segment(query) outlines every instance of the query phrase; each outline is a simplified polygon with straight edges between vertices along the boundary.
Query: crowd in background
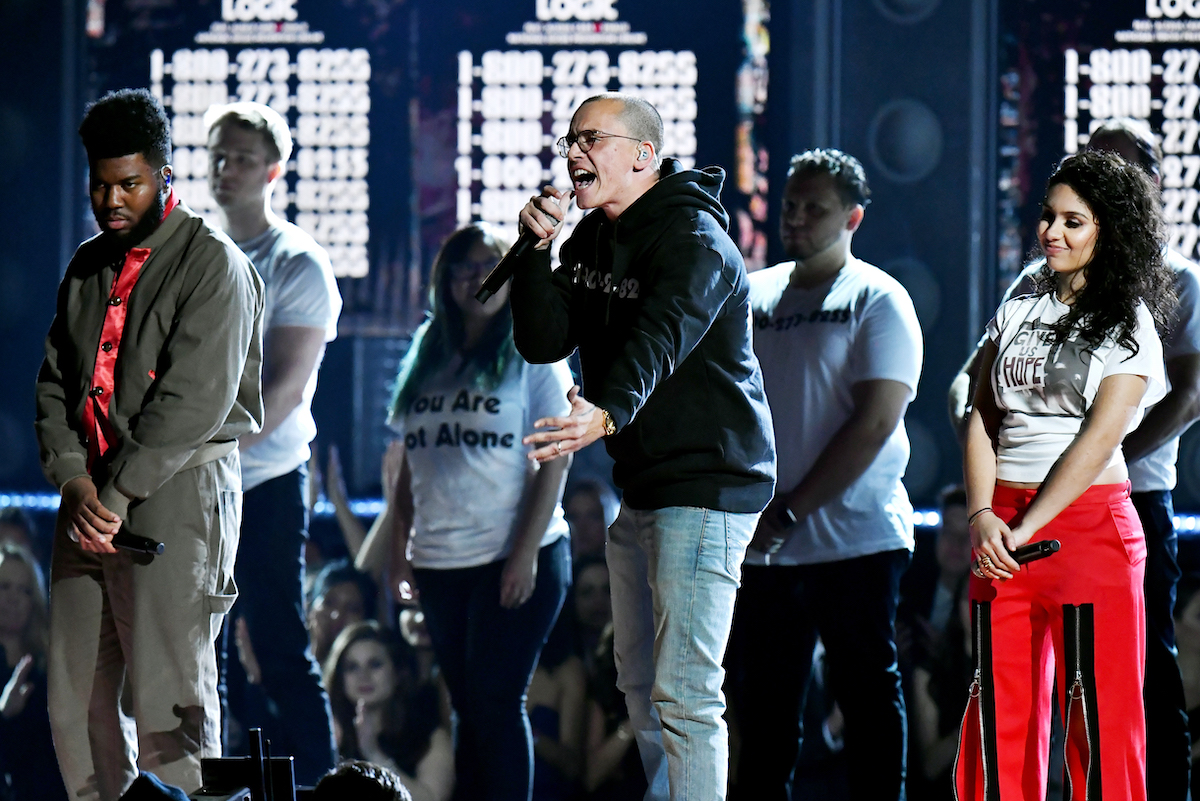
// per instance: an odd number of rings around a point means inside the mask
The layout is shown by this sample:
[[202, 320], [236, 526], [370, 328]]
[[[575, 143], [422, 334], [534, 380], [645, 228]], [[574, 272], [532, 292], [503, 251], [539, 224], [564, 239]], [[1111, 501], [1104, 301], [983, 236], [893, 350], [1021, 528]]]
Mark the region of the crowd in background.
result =
[[[340, 758], [366, 760], [398, 772], [416, 801], [450, 798], [453, 787], [455, 718], [431, 648], [420, 606], [401, 606], [372, 576], [356, 569], [339, 521], [352, 520], [336, 448], [329, 448], [324, 471], [313, 459], [314, 498], [327, 497], [338, 511], [335, 517], [315, 518], [306, 561], [306, 603], [312, 650], [321, 665], [332, 708]], [[571, 592], [540, 659], [529, 694], [528, 707], [535, 738], [535, 799], [639, 799], [647, 786], [615, 677], [608, 572], [603, 556], [604, 532], [616, 513], [618, 496], [606, 480], [589, 475], [572, 477], [564, 497], [575, 567]], [[29, 515], [12, 508], [0, 518], [0, 644], [4, 658], [0, 686], [0, 771], [11, 787], [0, 786], [0, 798], [50, 798], [55, 780], [64, 799], [45, 711], [44, 645], [46, 630], [45, 558], [33, 556], [46, 550], [45, 529]], [[259, 679], [255, 656], [246, 637], [235, 637], [236, 654], [254, 686]], [[230, 722], [239, 738], [245, 735], [235, 720]]]
[[[336, 506], [337, 516], [314, 518], [307, 562], [307, 608], [313, 651], [322, 665], [336, 720], [340, 758], [366, 759], [436, 784], [428, 773], [447, 775], [446, 762], [452, 759], [453, 714], [432, 653], [420, 606], [398, 606], [369, 575], [354, 569], [338, 521], [352, 519], [336, 447], [330, 447], [322, 471], [314, 458], [309, 467], [316, 487]], [[616, 680], [607, 567], [603, 558], [603, 531], [617, 511], [617, 494], [605, 479], [585, 474], [569, 478], [563, 504], [571, 526], [574, 584], [531, 684], [529, 706], [535, 741], [534, 799], [640, 799], [647, 785]], [[966, 594], [971, 558], [964, 490], [953, 486], [941, 493], [939, 527], [918, 529], [913, 563], [903, 579], [896, 635], [910, 718], [908, 798], [935, 801], [953, 798], [949, 780], [965, 698], [971, 679], [970, 622]], [[26, 798], [34, 786], [42, 799], [65, 798], [53, 753], [45, 710], [44, 645], [46, 620], [44, 531], [28, 513], [12, 508], [0, 515], [0, 643], [4, 657], [0, 678], [0, 767], [8, 786], [0, 785], [0, 797]], [[846, 797], [838, 706], [823, 694], [823, 649], [817, 649], [803, 746], [796, 766], [794, 798]], [[1179, 656], [1189, 708], [1200, 719], [1200, 541], [1183, 539], [1180, 560], [1186, 570], [1175, 611]], [[390, 676], [366, 694], [359, 676], [374, 658]], [[238, 650], [244, 664], [254, 655]], [[739, 757], [735, 730], [732, 758]]]

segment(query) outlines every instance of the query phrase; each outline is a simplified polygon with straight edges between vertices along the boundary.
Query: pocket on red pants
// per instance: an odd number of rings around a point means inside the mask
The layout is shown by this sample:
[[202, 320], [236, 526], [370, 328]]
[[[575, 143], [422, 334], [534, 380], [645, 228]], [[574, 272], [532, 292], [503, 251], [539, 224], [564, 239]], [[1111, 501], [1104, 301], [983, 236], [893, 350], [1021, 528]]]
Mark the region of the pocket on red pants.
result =
[[1143, 529], [1135, 508], [1132, 503], [1126, 500], [1122, 502], [1109, 504], [1109, 512], [1117, 534], [1120, 538], [1130, 564], [1136, 564], [1147, 559], [1147, 551]]

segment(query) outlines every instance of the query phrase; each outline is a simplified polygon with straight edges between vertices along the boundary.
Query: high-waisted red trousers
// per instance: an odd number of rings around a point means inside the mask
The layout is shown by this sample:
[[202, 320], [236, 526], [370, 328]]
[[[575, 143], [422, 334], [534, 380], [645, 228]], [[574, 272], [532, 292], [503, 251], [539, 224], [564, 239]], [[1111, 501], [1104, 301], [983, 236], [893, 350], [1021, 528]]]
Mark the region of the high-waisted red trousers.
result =
[[[1076, 801], [1102, 799], [1145, 801], [1145, 728], [1142, 696], [1145, 647], [1143, 581], [1146, 552], [1143, 531], [1126, 483], [1091, 487], [1033, 538], [1061, 541], [1060, 552], [1027, 565], [1006, 583], [972, 577], [970, 586], [978, 679], [964, 720], [955, 787], [961, 801], [1042, 801], [1046, 790], [1052, 701], [1057, 677], [1060, 709], [1066, 722], [1067, 797]], [[1037, 491], [996, 486], [992, 504], [994, 512], [1012, 526], [1022, 517]]]

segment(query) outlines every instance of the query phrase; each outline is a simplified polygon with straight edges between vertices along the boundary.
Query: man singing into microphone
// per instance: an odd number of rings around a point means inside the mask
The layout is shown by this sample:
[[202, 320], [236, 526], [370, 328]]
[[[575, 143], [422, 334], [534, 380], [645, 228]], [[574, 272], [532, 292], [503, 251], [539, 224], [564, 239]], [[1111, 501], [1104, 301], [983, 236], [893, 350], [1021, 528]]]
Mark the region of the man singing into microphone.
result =
[[747, 276], [741, 256], [726, 232], [729, 218], [717, 199], [725, 174], [719, 167], [686, 171], [675, 159], [661, 159], [663, 128], [659, 113], [642, 98], [608, 92], [586, 100], [573, 117], [568, 134], [559, 141], [579, 208], [592, 209], [561, 249], [562, 268], [552, 273], [548, 245], [558, 232], [569, 194], [548, 186], [522, 209], [520, 221], [541, 240], [515, 270], [511, 299], [516, 347], [531, 362], [556, 362], [578, 348], [587, 400], [577, 387], [570, 390], [571, 415], [537, 421], [530, 457], [542, 462], [580, 449], [603, 437], [614, 462], [614, 480], [625, 494], [619, 516], [609, 531], [607, 554], [612, 584], [614, 635], [619, 677], [651, 790], [648, 799], [725, 799], [728, 758], [721, 665], [728, 638], [743, 557], [761, 511], [774, 495], [775, 459], [771, 419], [750, 338]]

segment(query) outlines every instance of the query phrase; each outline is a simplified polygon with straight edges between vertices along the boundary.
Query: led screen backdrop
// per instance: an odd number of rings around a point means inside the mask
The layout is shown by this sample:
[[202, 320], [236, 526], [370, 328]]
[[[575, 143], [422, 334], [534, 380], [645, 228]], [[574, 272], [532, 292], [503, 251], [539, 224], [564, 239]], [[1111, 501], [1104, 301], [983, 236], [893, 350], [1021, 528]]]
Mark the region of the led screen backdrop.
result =
[[[429, 266], [441, 240], [458, 224], [485, 219], [512, 237], [519, 208], [545, 183], [568, 187], [565, 165], [553, 146], [581, 101], [593, 93], [609, 90], [637, 92], [655, 103], [667, 124], [664, 153], [691, 165], [720, 164], [728, 173], [723, 198], [733, 217], [733, 232], [753, 268], [766, 261], [767, 155], [761, 142], [766, 110], [769, 5], [762, 0], [708, 4], [700, 14], [694, 3], [676, 0], [649, 5], [620, 0], [458, 0], [454, 3], [287, 0], [165, 0], [155, 3], [93, 0], [87, 6], [84, 102], [114, 88], [145, 85], [161, 97], [173, 121], [175, 187], [184, 201], [204, 214], [216, 213], [206, 186], [207, 153], [203, 114], [213, 104], [249, 99], [270, 105], [289, 120], [296, 147], [273, 199], [275, 210], [312, 234], [329, 251], [345, 302], [339, 340], [328, 350], [316, 403], [323, 437], [349, 443], [351, 490], [367, 492], [378, 479], [379, 456], [388, 435], [381, 422], [396, 365], [424, 311]], [[95, 229], [83, 214], [77, 222], [80, 238]]]

